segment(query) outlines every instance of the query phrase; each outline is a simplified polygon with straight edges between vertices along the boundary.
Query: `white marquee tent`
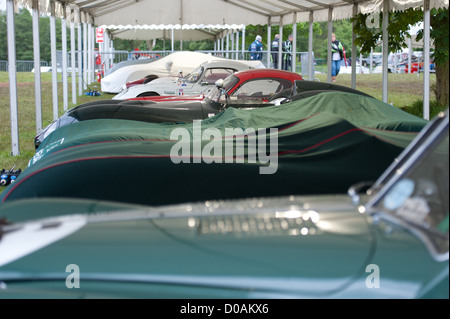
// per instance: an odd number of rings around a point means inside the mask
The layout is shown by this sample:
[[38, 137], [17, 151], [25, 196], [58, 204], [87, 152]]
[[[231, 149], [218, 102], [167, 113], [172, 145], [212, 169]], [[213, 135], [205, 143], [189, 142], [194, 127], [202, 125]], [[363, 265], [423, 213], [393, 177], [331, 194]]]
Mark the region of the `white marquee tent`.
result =
[[[19, 6], [25, 6], [32, 11], [33, 23], [33, 40], [35, 65], [40, 65], [38, 14], [50, 14], [52, 65], [56, 65], [56, 51], [55, 18], [61, 19], [62, 26], [63, 72], [63, 104], [64, 110], [68, 109], [67, 71], [68, 67], [66, 41], [67, 23], [70, 28], [70, 50], [76, 52], [77, 48], [84, 53], [78, 55], [78, 62], [87, 66], [76, 75], [75, 54], [71, 54], [72, 90], [72, 103], [76, 105], [76, 78], [78, 77], [78, 92], [82, 95], [82, 80], [90, 84], [94, 79], [95, 26], [101, 26], [106, 30], [104, 46], [108, 48], [113, 37], [132, 38], [147, 40], [158, 38], [169, 38], [173, 40], [194, 40], [208, 38], [222, 41], [232, 35], [241, 33], [242, 42], [245, 42], [245, 25], [269, 25], [267, 38], [271, 39], [271, 25], [284, 25], [302, 22], [309, 22], [308, 61], [308, 78], [313, 74], [312, 60], [312, 22], [328, 22], [328, 73], [330, 82], [332, 21], [349, 18], [358, 13], [370, 14], [371, 23], [377, 22], [380, 11], [401, 10], [412, 7], [424, 7], [424, 118], [429, 119], [429, 86], [430, 8], [448, 7], [448, 0], [163, 0], [6, 0], [8, 45], [8, 57], [10, 84], [11, 134], [12, 155], [19, 155], [19, 147], [17, 107], [17, 92], [14, 26], [14, 13]], [[382, 89], [383, 101], [387, 102], [388, 91], [387, 82], [388, 73], [387, 57], [389, 52], [386, 45], [388, 20], [386, 14], [379, 25], [383, 31], [383, 72]], [[39, 131], [42, 125], [41, 106], [40, 70], [37, 66], [35, 74], [36, 112], [36, 127]], [[53, 111], [55, 120], [58, 115], [57, 78], [56, 68], [53, 68]], [[352, 87], [356, 86], [356, 65], [352, 63]], [[75, 45], [75, 27], [78, 33], [78, 43]], [[352, 40], [352, 52], [356, 51], [353, 35]], [[296, 44], [294, 40], [293, 51], [296, 52]], [[293, 27], [294, 39], [297, 28]]]

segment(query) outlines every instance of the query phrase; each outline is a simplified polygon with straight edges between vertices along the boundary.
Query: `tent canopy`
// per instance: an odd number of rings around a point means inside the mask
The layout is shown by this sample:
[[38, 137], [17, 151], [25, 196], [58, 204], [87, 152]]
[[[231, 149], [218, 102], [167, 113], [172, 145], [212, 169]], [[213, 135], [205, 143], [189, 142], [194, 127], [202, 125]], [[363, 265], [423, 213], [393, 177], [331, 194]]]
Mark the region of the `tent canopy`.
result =
[[[155, 0], [68, 0], [64, 1], [40, 0], [39, 5], [40, 12], [52, 14], [52, 3], [54, 3], [54, 14], [58, 17], [66, 17], [69, 21], [93, 23], [98, 26], [103, 26], [111, 32], [115, 37], [122, 38], [144, 40], [159, 38], [171, 37], [166, 30], [173, 29], [183, 29], [183, 36], [179, 31], [175, 36], [177, 40], [196, 40], [214, 38], [223, 30], [242, 29], [241, 25], [292, 24], [294, 20], [298, 22], [309, 22], [312, 14], [313, 22], [323, 22], [328, 20], [329, 9], [332, 9], [331, 20], [349, 19], [353, 13], [353, 4], [358, 4], [357, 11], [363, 13], [382, 12], [383, 0], [214, 0], [167, 0], [163, 1]], [[402, 10], [412, 7], [422, 7], [424, 0], [390, 0], [390, 10]], [[430, 0], [430, 8], [448, 7], [449, 0]], [[16, 2], [31, 8], [33, 0], [16, 0]]]

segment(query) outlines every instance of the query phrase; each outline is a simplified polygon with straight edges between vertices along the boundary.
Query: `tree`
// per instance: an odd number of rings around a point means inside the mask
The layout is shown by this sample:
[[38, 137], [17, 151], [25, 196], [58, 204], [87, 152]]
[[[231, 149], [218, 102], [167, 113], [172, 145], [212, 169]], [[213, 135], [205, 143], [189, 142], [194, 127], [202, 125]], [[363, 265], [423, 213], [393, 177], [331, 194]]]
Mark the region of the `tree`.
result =
[[[435, 50], [432, 56], [434, 59], [436, 67], [436, 86], [435, 91], [437, 100], [440, 105], [445, 106], [449, 106], [449, 20], [448, 9], [444, 8], [436, 9], [430, 9], [430, 35], [431, 39], [434, 43]], [[406, 38], [410, 37], [409, 32], [411, 26], [423, 20], [423, 11], [419, 9], [410, 8], [404, 11], [389, 12], [389, 24], [388, 29], [389, 37], [388, 39], [389, 51], [396, 51], [401, 49], [407, 47]], [[361, 47], [361, 52], [367, 54], [382, 38], [382, 32], [381, 28], [369, 27], [366, 22], [369, 17], [369, 14], [359, 14], [351, 19], [355, 24], [355, 32], [357, 35], [355, 43]], [[423, 30], [419, 30], [416, 39], [419, 40], [423, 38]], [[382, 13], [379, 21], [382, 21]]]
[[7, 22], [6, 13], [1, 11], [0, 12], [0, 60], [8, 60], [7, 43]]

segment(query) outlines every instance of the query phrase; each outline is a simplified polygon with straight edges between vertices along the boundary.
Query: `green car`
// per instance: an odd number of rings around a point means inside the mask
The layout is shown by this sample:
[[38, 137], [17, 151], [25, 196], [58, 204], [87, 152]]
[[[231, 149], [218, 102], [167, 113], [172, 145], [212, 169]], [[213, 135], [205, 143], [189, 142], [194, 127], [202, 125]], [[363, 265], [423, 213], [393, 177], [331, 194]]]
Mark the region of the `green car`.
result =
[[[348, 194], [299, 195], [188, 203], [166, 206], [149, 206], [93, 200], [42, 198], [28, 198], [5, 202], [0, 207], [1, 224], [0, 231], [0, 298], [150, 298], [189, 299], [366, 298], [449, 298], [449, 127], [448, 111], [430, 122], [371, 187], [364, 182], [350, 188]], [[190, 309], [174, 309], [182, 314]], [[264, 305], [259, 311], [271, 311]]]

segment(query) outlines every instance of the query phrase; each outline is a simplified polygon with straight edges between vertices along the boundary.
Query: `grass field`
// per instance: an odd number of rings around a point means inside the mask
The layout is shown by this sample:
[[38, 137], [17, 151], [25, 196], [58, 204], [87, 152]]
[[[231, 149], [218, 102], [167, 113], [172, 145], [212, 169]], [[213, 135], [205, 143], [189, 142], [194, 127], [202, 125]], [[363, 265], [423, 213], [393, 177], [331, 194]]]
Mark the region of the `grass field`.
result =
[[[0, 120], [0, 168], [10, 169], [14, 164], [17, 168], [25, 169], [30, 159], [35, 152], [34, 145], [34, 138], [36, 131], [34, 85], [34, 73], [17, 73], [19, 132], [19, 138], [20, 156], [11, 156], [10, 104], [9, 99], [9, 78], [7, 72], [0, 72]], [[423, 91], [423, 75], [409, 74], [389, 74], [388, 87], [388, 102], [408, 112], [421, 116], [417, 113], [420, 109]], [[51, 73], [42, 73], [41, 79], [42, 91], [42, 106], [43, 122], [42, 127], [46, 126], [52, 122], [53, 112]], [[381, 74], [357, 74], [356, 88], [378, 99], [382, 100]], [[77, 96], [77, 105], [96, 100], [113, 98], [113, 94], [104, 94], [100, 96]], [[337, 84], [351, 87], [351, 74], [340, 74], [337, 79]], [[59, 115], [63, 114], [62, 82], [58, 82], [58, 93]], [[69, 94], [69, 108], [73, 107], [71, 94], [72, 88], [69, 76], [68, 90]], [[317, 74], [316, 79], [323, 82], [327, 81], [326, 74]], [[100, 90], [100, 84], [96, 82], [89, 86], [92, 90]], [[431, 87], [435, 82], [435, 75], [431, 73]], [[434, 93], [431, 91], [431, 100], [435, 99]], [[433, 108], [432, 115], [438, 111]], [[0, 192], [5, 188], [0, 187]]]

